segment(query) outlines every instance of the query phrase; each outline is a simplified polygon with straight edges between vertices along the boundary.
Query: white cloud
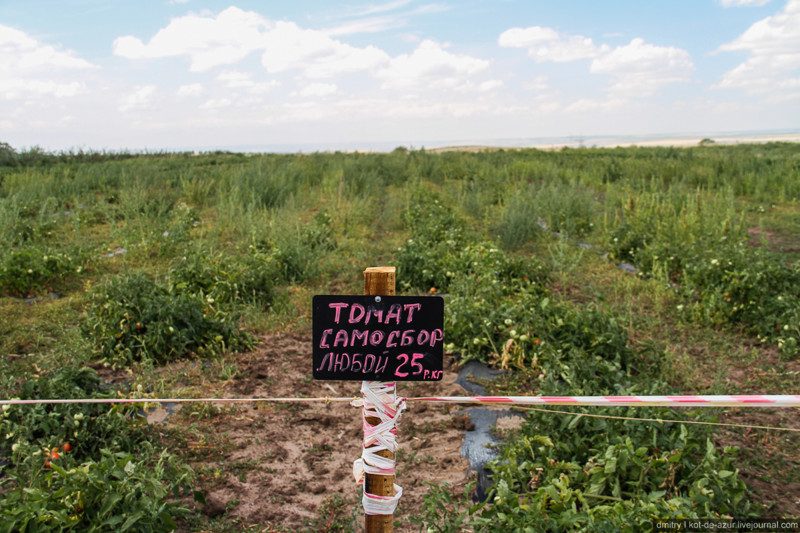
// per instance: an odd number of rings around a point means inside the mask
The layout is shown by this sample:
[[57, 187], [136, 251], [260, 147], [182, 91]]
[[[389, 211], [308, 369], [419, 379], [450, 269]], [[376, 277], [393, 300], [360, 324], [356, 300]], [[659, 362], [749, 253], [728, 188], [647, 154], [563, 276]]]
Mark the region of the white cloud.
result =
[[250, 73], [226, 70], [217, 75], [215, 80], [221, 83], [224, 88], [231, 89], [241, 89], [250, 94], [255, 95], [265, 94], [281, 84], [275, 80], [263, 82], [257, 82], [253, 80]]
[[236, 63], [254, 51], [265, 48], [267, 31], [273, 26], [271, 22], [257, 13], [232, 6], [224, 10], [214, 17], [192, 14], [173, 19], [166, 27], [160, 30], [145, 44], [139, 39], [130, 35], [116, 38], [112, 46], [116, 55], [130, 59], [146, 59], [181, 56], [188, 56], [190, 60], [190, 71], [203, 72], [217, 66]]
[[717, 87], [724, 88], [743, 88], [754, 93], [762, 93], [797, 88], [800, 80], [796, 73], [800, 67], [800, 0], [789, 0], [781, 12], [756, 22], [735, 40], [719, 47], [717, 51], [744, 51], [750, 54], [749, 58], [725, 74]]
[[544, 113], [553, 113], [559, 111], [562, 107], [560, 103], [555, 101], [550, 101], [543, 103], [539, 106], [539, 110]]
[[358, 33], [377, 33], [392, 29], [403, 27], [408, 23], [404, 20], [396, 17], [390, 17], [372, 17], [351, 21], [332, 28], [324, 30], [323, 33], [330, 36], [355, 34]]
[[771, 0], [719, 0], [722, 7], [741, 6], [762, 6], [768, 3]]
[[[490, 91], [501, 86], [498, 80], [473, 81], [471, 77], [487, 69], [490, 62], [479, 58], [447, 52], [443, 45], [429, 40], [421, 42], [412, 53], [392, 57], [383, 50], [373, 45], [354, 46], [332, 37], [330, 31], [306, 29], [291, 21], [272, 21], [256, 13], [231, 7], [217, 14], [191, 14], [173, 19], [146, 43], [133, 36], [118, 37], [114, 42], [114, 53], [121, 57], [140, 59], [184, 56], [189, 59], [190, 71], [199, 72], [237, 63], [253, 51], [261, 52], [261, 63], [267, 73], [275, 75], [296, 71], [307, 80], [319, 80], [360, 73], [372, 75], [381, 81], [383, 88], [403, 89], [425, 87], [478, 91]], [[224, 88], [244, 90], [251, 94], [262, 94], [276, 87], [278, 81], [256, 82], [250, 73], [226, 70], [217, 75], [216, 79]], [[378, 13], [404, 7], [407, 2], [393, 2], [368, 8], [369, 13]], [[333, 84], [310, 84], [293, 94], [311, 95], [308, 91], [326, 92]], [[446, 8], [436, 3], [415, 8], [411, 13], [440, 11]], [[380, 27], [384, 23], [370, 19], [359, 23], [368, 25], [374, 22]]]
[[[501, 47], [525, 48], [534, 62], [568, 62], [591, 58], [590, 73], [611, 75], [615, 80], [609, 89], [614, 95], [639, 96], [651, 95], [664, 84], [688, 81], [693, 68], [691, 57], [686, 50], [674, 47], [657, 46], [645, 43], [643, 39], [633, 39], [629, 44], [612, 48], [606, 44], [596, 44], [589, 38], [577, 35], [563, 34], [549, 27], [534, 26], [526, 28], [512, 28], [502, 33], [497, 40]], [[547, 89], [546, 78], [525, 86], [535, 90]], [[581, 108], [591, 105], [588, 100], [572, 105]]]
[[202, 85], [198, 83], [191, 84], [181, 85], [176, 92], [177, 95], [181, 97], [193, 97], [200, 96], [204, 90]]
[[0, 24], [0, 99], [30, 99], [48, 96], [59, 98], [73, 96], [86, 90], [85, 82], [75, 79], [74, 71], [83, 71], [98, 68], [89, 62], [76, 56], [72, 51], [59, 49], [53, 46], [41, 43], [20, 30]]
[[381, 98], [366, 98], [364, 99], [346, 99], [324, 107], [333, 117], [370, 118], [380, 117], [387, 119], [421, 119], [443, 117], [454, 117], [461, 118], [484, 114], [495, 117], [504, 114], [513, 113], [519, 110], [496, 101], [468, 99], [464, 100], [431, 101], [415, 98], [409, 98], [399, 102], [397, 100]]
[[2, 68], [12, 68], [25, 73], [39, 72], [50, 69], [62, 70], [85, 69], [97, 68], [93, 65], [82, 59], [75, 57], [73, 52], [59, 50], [52, 46], [40, 43], [23, 32], [7, 26], [0, 24], [0, 57], [2, 61]]
[[202, 109], [217, 109], [230, 107], [233, 105], [233, 101], [228, 98], [221, 98], [217, 99], [212, 99], [205, 102], [199, 107]]
[[254, 95], [261, 95], [267, 93], [271, 91], [275, 88], [281, 85], [281, 83], [275, 80], [271, 80], [266, 82], [255, 82], [247, 88], [247, 93]]
[[249, 87], [254, 85], [251, 74], [237, 71], [229, 71], [225, 70], [216, 76], [216, 80], [222, 82], [223, 86], [229, 88], [236, 88]]
[[495, 80], [488, 80], [483, 82], [478, 85], [478, 90], [481, 92], [488, 92], [502, 87], [505, 85], [503, 81], [494, 79]]
[[559, 33], [551, 28], [536, 26], [532, 27], [524, 28], [515, 27], [504, 32], [499, 36], [498, 43], [501, 47], [510, 47], [527, 48], [551, 41], [559, 40]]
[[537, 76], [532, 80], [523, 84], [523, 88], [528, 90], [539, 91], [543, 91], [549, 89], [548, 76], [541, 75]]
[[266, 39], [266, 49], [262, 57], [262, 63], [269, 73], [277, 73], [290, 70], [301, 70], [308, 78], [324, 78], [338, 75], [372, 70], [388, 61], [390, 57], [385, 52], [371, 45], [363, 48], [358, 48], [331, 38], [323, 31], [302, 29], [292, 22], [278, 21]]
[[118, 107], [119, 111], [124, 112], [146, 108], [150, 103], [156, 88], [154, 85], [138, 86], [132, 91], [120, 99], [120, 103]]
[[561, 34], [552, 28], [534, 26], [526, 28], [515, 27], [504, 32], [499, 36], [498, 43], [501, 47], [526, 48], [530, 57], [537, 63], [550, 61], [555, 62], [567, 62], [597, 57], [610, 49], [607, 45], [596, 46], [591, 38]]
[[433, 3], [420, 6], [411, 11], [409, 14], [413, 15], [428, 14], [439, 13], [448, 11], [452, 8], [449, 5], [440, 3]]
[[[371, 6], [349, 13], [343, 13], [342, 17], [346, 19], [353, 19], [335, 27], [324, 30], [327, 35], [340, 35], [360, 33], [374, 33], [402, 27], [409, 25], [409, 17], [439, 13], [451, 9], [447, 5], [436, 3], [422, 5], [409, 10], [397, 10], [410, 4], [411, 0], [400, 0], [375, 6]], [[386, 14], [391, 11], [395, 12], [391, 14]]]
[[694, 66], [687, 51], [679, 48], [658, 46], [645, 43], [643, 39], [635, 38], [627, 45], [616, 47], [611, 51], [593, 60], [590, 67], [590, 72], [598, 74], [610, 74], [615, 80], [610, 89], [611, 93], [631, 96], [644, 96], [651, 95], [662, 86], [671, 83], [689, 81]]
[[336, 84], [326, 83], [311, 83], [299, 91], [297, 95], [305, 97], [323, 97], [332, 95], [338, 93], [338, 88]]
[[565, 108], [564, 111], [572, 113], [583, 113], [593, 111], [607, 111], [617, 109], [629, 103], [625, 100], [616, 98], [602, 101], [583, 98], [574, 102]]
[[465, 55], [455, 54], [446, 51], [441, 44], [430, 40], [425, 40], [410, 54], [402, 54], [391, 59], [388, 65], [377, 72], [376, 76], [383, 81], [382, 88], [407, 89], [424, 87], [431, 88], [456, 88], [466, 83], [469, 78], [486, 70], [489, 66], [489, 61]]
[[16, 79], [4, 79], [0, 80], [0, 97], [10, 100], [19, 99], [31, 99], [34, 97], [43, 97], [50, 96], [58, 98], [71, 97], [86, 91], [86, 87], [84, 83], [78, 82], [60, 82], [49, 80], [25, 79], [18, 78]]
[[274, 22], [252, 11], [244, 11], [236, 7], [229, 7], [216, 16], [191, 14], [171, 20], [169, 24], [154, 35], [147, 44], [133, 36], [118, 37], [114, 42], [114, 54], [131, 59], [145, 59], [187, 56], [190, 62], [190, 72], [203, 72], [222, 65], [236, 64], [254, 51], [262, 52], [262, 64], [269, 73], [278, 73], [297, 69], [309, 78], [322, 78], [369, 70], [388, 61], [388, 54], [374, 46], [355, 47], [332, 38], [324, 31], [304, 29], [292, 22], [282, 21]]

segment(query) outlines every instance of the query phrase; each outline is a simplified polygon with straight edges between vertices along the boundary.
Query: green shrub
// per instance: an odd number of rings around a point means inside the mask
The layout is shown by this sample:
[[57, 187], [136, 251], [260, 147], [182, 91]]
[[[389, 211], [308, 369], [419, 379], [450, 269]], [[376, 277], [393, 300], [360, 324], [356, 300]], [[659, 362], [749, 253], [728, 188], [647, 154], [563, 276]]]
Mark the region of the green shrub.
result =
[[54, 290], [61, 290], [69, 280], [80, 275], [83, 270], [85, 259], [81, 251], [64, 252], [48, 248], [28, 247], [24, 248], [12, 248], [0, 260], [0, 295], [10, 295], [20, 297], [26, 297]]
[[551, 301], [547, 291], [539, 283], [523, 282], [509, 286], [498, 283], [484, 283], [468, 278], [458, 284], [446, 306], [445, 325], [449, 350], [462, 354], [463, 360], [477, 359], [501, 368], [525, 371], [534, 379], [536, 389], [541, 394], [616, 394], [623, 388], [632, 386], [629, 373], [633, 372], [634, 353], [628, 346], [628, 336], [623, 327], [611, 316], [591, 306], [576, 308]]
[[789, 266], [766, 251], [741, 244], [722, 247], [696, 254], [692, 262], [687, 264], [681, 281], [680, 290], [687, 298], [688, 303], [681, 306], [682, 313], [690, 320], [716, 326], [741, 324], [747, 332], [758, 336], [760, 341], [776, 342], [785, 358], [797, 357], [800, 338], [800, 265]]
[[219, 306], [210, 295], [185, 291], [180, 285], [169, 287], [158, 283], [141, 274], [115, 277], [92, 292], [92, 302], [85, 328], [86, 335], [93, 341], [96, 351], [104, 361], [113, 365], [123, 365], [136, 361], [150, 361], [161, 363], [192, 354], [213, 354], [228, 349], [236, 349], [251, 346], [253, 338], [237, 328], [237, 317]]
[[530, 242], [537, 240], [545, 233], [546, 223], [541, 215], [540, 207], [533, 196], [517, 191], [504, 203], [498, 226], [495, 230], [500, 243], [505, 250], [515, 251]]
[[409, 204], [403, 212], [402, 217], [404, 224], [411, 232], [412, 238], [428, 242], [441, 242], [458, 234], [457, 239], [462, 240], [461, 232], [464, 225], [452, 208], [447, 205], [434, 193], [423, 188], [419, 188], [412, 193]]
[[[172, 531], [175, 527], [174, 518], [189, 512], [172, 499], [188, 493], [193, 479], [193, 472], [166, 452], [158, 453], [148, 441], [150, 433], [135, 412], [140, 406], [133, 404], [38, 404], [34, 405], [4, 406], [0, 415], [0, 433], [6, 437], [0, 441], [0, 456], [10, 459], [10, 463], [0, 467], [0, 532], [36, 531]], [[117, 398], [117, 391], [107, 388], [94, 371], [88, 368], [67, 367], [50, 374], [24, 382], [18, 392], [19, 399], [64, 398]]]
[[135, 181], [128, 187], [119, 190], [119, 208], [118, 213], [122, 220], [130, 222], [137, 221], [148, 223], [152, 226], [153, 222], [160, 222], [168, 218], [176, 205], [178, 195], [177, 191], [165, 184], [157, 186], [143, 182]]
[[[139, 420], [134, 414], [136, 410], [134, 406], [122, 404], [111, 406], [107, 404], [38, 404], [19, 406], [4, 406], [2, 414], [2, 434], [14, 436], [0, 441], [0, 456], [11, 457], [13, 445], [37, 443], [40, 447], [49, 449], [60, 446], [67, 442], [71, 444], [71, 456], [80, 460], [94, 456], [104, 447], [128, 450], [133, 450], [137, 441], [141, 439]], [[115, 391], [108, 389], [102, 379], [91, 368], [65, 367], [49, 375], [24, 382], [16, 393], [20, 400], [37, 399], [112, 398], [116, 397]], [[42, 462], [40, 456], [37, 461]]]
[[688, 320], [706, 325], [736, 327], [756, 336], [763, 342], [776, 342], [784, 358], [795, 358], [800, 351], [800, 264], [788, 265], [784, 258], [764, 248], [747, 245], [742, 223], [732, 209], [732, 200], [723, 195], [713, 200], [706, 200], [698, 193], [685, 197], [687, 205], [676, 206], [680, 199], [674, 190], [660, 198], [655, 195], [643, 195], [638, 202], [631, 199], [624, 220], [610, 234], [610, 258], [635, 264], [639, 275], [671, 281], [677, 292], [685, 297], [685, 303], [678, 308]]
[[454, 292], [451, 285], [458, 279], [466, 278], [497, 283], [512, 289], [518, 281], [546, 279], [547, 276], [543, 265], [535, 259], [511, 256], [496, 248], [492, 243], [484, 242], [463, 245], [456, 247], [456, 239], [448, 239], [439, 243], [427, 243], [409, 239], [400, 251], [397, 262], [401, 286], [406, 290], [413, 289], [427, 291], [432, 289], [436, 292]]
[[447, 292], [445, 323], [449, 351], [461, 354], [463, 361], [475, 359], [501, 367], [528, 370], [540, 379], [536, 387], [553, 395], [568, 389], [573, 394], [610, 394], [627, 384], [632, 356], [626, 331], [610, 316], [591, 306], [576, 308], [552, 302], [547, 287], [549, 276], [544, 264], [534, 259], [510, 255], [488, 243], [471, 243], [471, 236], [461, 231], [459, 221], [452, 211], [435, 198], [414, 201], [405, 213], [406, 224], [410, 226], [412, 237], [399, 252], [398, 268], [401, 287], [426, 291], [433, 287], [439, 292]]
[[277, 261], [270, 255], [251, 246], [248, 254], [243, 256], [220, 251], [216, 252], [202, 247], [190, 250], [178, 260], [174, 261], [169, 273], [170, 283], [180, 291], [207, 296], [219, 304], [250, 303], [265, 306], [271, 305], [274, 295], [274, 288], [279, 275]]
[[461, 493], [457, 493], [446, 481], [439, 484], [426, 483], [432, 487], [423, 498], [422, 508], [420, 514], [410, 518], [410, 522], [420, 526], [420, 531], [426, 531], [430, 533], [460, 533], [476, 525], [480, 519], [480, 514], [484, 507], [484, 503], [472, 504], [471, 499], [471, 494], [476, 482], [468, 482]]
[[[112, 532], [121, 531], [168, 532], [176, 529], [175, 517], [187, 514], [190, 510], [167, 498], [180, 496], [189, 490], [190, 471], [179, 465], [173, 457], [165, 452], [153, 463], [141, 460], [142, 449], [135, 454], [102, 449], [98, 457], [70, 467], [62, 467], [55, 461], [35, 478], [33, 485], [11, 488], [0, 500], [0, 531], [9, 533], [23, 531], [85, 531]], [[14, 482], [13, 473], [9, 481]]]
[[[458, 523], [452, 523], [453, 517], [444, 517], [432, 511], [454, 504], [436, 490], [425, 496], [423, 523], [432, 531], [457, 531], [470, 528], [475, 531], [520, 531], [543, 532], [576, 531], [650, 531], [656, 519], [699, 518], [734, 516], [741, 517], [756, 516], [756, 510], [749, 500], [747, 490], [733, 463], [737, 451], [734, 447], [718, 452], [705, 430], [687, 429], [686, 425], [670, 422], [657, 425], [645, 425], [638, 421], [568, 416], [534, 412], [529, 415], [518, 436], [502, 446], [498, 457], [487, 466], [492, 470], [494, 483], [486, 504], [474, 505], [462, 511]], [[636, 409], [626, 408], [618, 415], [678, 419], [680, 414], [667, 408], [649, 409], [643, 413]]]
[[15, 246], [20, 246], [31, 243], [39, 243], [48, 239], [56, 232], [59, 220], [50, 213], [40, 213], [35, 202], [25, 202], [14, 197], [9, 199], [0, 198], [0, 243], [5, 243], [8, 247]]
[[425, 190], [421, 189], [413, 193], [411, 202], [402, 215], [405, 226], [410, 229], [410, 237], [399, 251], [397, 258], [398, 281], [405, 290], [413, 288], [418, 290], [427, 291], [433, 288], [439, 292], [447, 292], [451, 278], [457, 274], [455, 266], [449, 264], [455, 256], [460, 255], [472, 240], [463, 230], [463, 221], [459, 220], [451, 208], [442, 203], [438, 197]]
[[281, 278], [288, 283], [294, 283], [306, 281], [318, 277], [320, 273], [320, 257], [325, 253], [336, 249], [337, 245], [333, 234], [332, 219], [326, 212], [318, 212], [310, 223], [305, 226], [278, 224], [274, 230], [272, 242], [259, 248], [262, 252], [269, 253], [275, 261]]
[[578, 237], [586, 235], [593, 230], [597, 203], [589, 190], [555, 181], [528, 185], [513, 190], [507, 194], [494, 231], [505, 250], [517, 250], [527, 243], [539, 239], [542, 235], [557, 232], [563, 236]]
[[614, 260], [629, 262], [637, 262], [637, 253], [645, 248], [653, 239], [651, 231], [644, 227], [640, 227], [629, 222], [625, 222], [610, 232], [609, 255]]

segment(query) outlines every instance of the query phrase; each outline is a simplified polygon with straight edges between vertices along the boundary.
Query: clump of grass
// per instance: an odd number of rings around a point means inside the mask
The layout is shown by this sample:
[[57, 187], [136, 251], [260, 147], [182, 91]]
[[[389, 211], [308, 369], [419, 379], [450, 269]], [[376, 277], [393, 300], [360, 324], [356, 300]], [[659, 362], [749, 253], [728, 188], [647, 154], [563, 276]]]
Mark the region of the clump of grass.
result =
[[273, 225], [270, 242], [261, 244], [275, 260], [281, 279], [289, 283], [297, 283], [315, 279], [320, 275], [324, 255], [336, 249], [337, 245], [334, 235], [331, 216], [326, 212], [322, 211], [315, 214], [309, 224], [301, 225], [297, 219], [292, 222], [284, 218], [276, 219]]
[[495, 232], [504, 250], [514, 251], [529, 243], [541, 238], [547, 228], [546, 223], [541, 217], [540, 207], [533, 197], [516, 190], [506, 201], [500, 215], [500, 219]]
[[495, 233], [504, 249], [511, 251], [518, 250], [528, 243], [536, 241], [546, 234], [556, 232], [565, 237], [582, 237], [592, 232], [595, 226], [597, 203], [590, 191], [557, 182], [551, 182], [546, 184], [528, 185], [516, 189], [507, 195], [499, 215], [499, 220], [495, 227]]

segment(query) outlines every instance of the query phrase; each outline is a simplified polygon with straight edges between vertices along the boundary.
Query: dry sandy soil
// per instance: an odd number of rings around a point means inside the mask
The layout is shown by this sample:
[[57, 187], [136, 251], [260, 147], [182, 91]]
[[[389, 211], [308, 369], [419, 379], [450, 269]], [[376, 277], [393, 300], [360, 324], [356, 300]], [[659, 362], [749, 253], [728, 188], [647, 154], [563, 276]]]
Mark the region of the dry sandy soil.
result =
[[[634, 146], [644, 147], [655, 146], [662, 146], [685, 147], [698, 146], [705, 136], [678, 135], [680, 136], [657, 138], [645, 138], [634, 141], [624, 137], [616, 138], [591, 138], [585, 143], [589, 145], [606, 148]], [[425, 148], [429, 153], [439, 153], [453, 151], [477, 152], [501, 150], [517, 150], [529, 148], [535, 148], [543, 150], [559, 150], [565, 147], [577, 148], [584, 145], [584, 141], [574, 141], [568, 144], [542, 144], [526, 146], [463, 145]], [[788, 134], [752, 135], [711, 135], [716, 144], [742, 144], [776, 142], [800, 142], [800, 133], [786, 133]]]
[[[361, 410], [345, 402], [315, 403], [269, 403], [221, 404], [205, 416], [196, 415], [201, 404], [188, 404], [178, 413], [158, 423], [184, 431], [191, 464], [200, 475], [206, 494], [206, 506], [197, 504], [197, 510], [208, 517], [243, 526], [260, 526], [262, 531], [308, 531], [310, 520], [319, 519], [321, 505], [337, 494], [345, 500], [350, 512], [360, 517], [360, 488], [352, 477], [352, 462], [360, 456], [363, 435]], [[399, 523], [394, 531], [418, 531], [419, 527], [408, 523], [408, 517], [418, 516], [424, 494], [429, 490], [428, 482], [440, 484], [446, 482], [462, 491], [467, 481], [469, 464], [460, 454], [468, 417], [457, 414], [458, 407], [435, 404], [412, 403], [403, 414], [398, 425], [400, 447], [396, 482], [405, 490], [395, 516]], [[216, 394], [220, 397], [359, 397], [360, 382], [324, 382], [311, 380], [311, 339], [284, 335], [264, 336], [254, 352], [236, 355], [239, 373], [231, 379], [205, 386], [203, 394]], [[451, 366], [440, 383], [398, 383], [398, 394], [405, 397], [431, 395], [464, 395], [463, 389], [454, 383], [457, 374]]]

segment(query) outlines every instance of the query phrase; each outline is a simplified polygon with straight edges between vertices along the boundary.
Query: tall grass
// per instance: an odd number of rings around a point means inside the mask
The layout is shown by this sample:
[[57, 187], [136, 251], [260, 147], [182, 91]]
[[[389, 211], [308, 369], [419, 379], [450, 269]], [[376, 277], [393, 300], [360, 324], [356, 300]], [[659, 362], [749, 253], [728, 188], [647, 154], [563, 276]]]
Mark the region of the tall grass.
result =
[[591, 190], [576, 187], [557, 181], [551, 181], [539, 184], [527, 184], [511, 191], [504, 199], [495, 231], [502, 246], [508, 250], [516, 250], [544, 235], [555, 231], [565, 237], [584, 237], [593, 230], [597, 216], [598, 205]]
[[746, 227], [744, 214], [730, 187], [712, 194], [699, 190], [689, 191], [677, 186], [670, 187], [660, 193], [644, 191], [638, 192], [615, 186], [608, 188], [603, 225], [611, 255], [614, 259], [635, 263], [642, 272], [651, 273], [658, 268], [674, 278], [681, 270], [688, 258], [730, 244], [741, 242], [746, 238]]

